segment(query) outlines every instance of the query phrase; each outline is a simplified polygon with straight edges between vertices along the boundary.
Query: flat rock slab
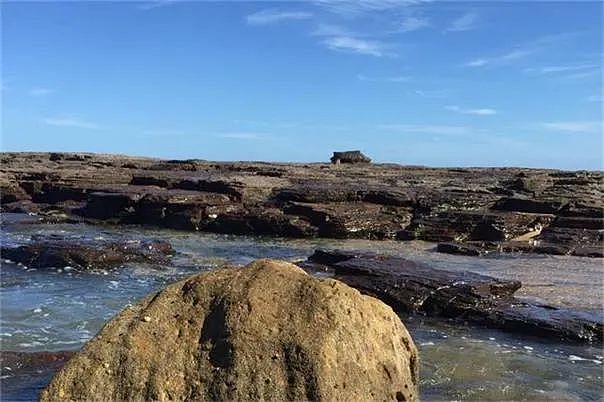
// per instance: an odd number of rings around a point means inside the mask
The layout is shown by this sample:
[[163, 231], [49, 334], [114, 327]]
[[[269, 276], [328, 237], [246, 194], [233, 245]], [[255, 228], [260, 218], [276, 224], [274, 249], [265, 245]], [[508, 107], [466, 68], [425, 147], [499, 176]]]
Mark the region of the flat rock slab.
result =
[[447, 318], [553, 340], [584, 342], [603, 342], [603, 318], [550, 306], [528, 303], [514, 297], [514, 293], [522, 286], [519, 281], [500, 280], [495, 278], [470, 272], [455, 272], [437, 269], [398, 257], [382, 256], [374, 254], [339, 251], [318, 250], [305, 262], [300, 264], [303, 268], [318, 270], [321, 266], [331, 270], [335, 278], [366, 293], [379, 298], [400, 312]]

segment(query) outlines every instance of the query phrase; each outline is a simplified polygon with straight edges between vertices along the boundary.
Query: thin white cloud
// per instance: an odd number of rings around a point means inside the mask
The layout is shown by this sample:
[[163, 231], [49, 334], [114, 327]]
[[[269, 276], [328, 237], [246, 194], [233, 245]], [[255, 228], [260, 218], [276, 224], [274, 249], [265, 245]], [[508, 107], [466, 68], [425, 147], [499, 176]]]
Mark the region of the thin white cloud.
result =
[[479, 15], [474, 12], [468, 12], [453, 21], [450, 26], [445, 31], [452, 32], [458, 32], [471, 30], [475, 29], [479, 20]]
[[425, 18], [417, 17], [406, 17], [401, 23], [399, 29], [400, 32], [410, 32], [426, 28], [432, 26], [429, 20]]
[[480, 67], [485, 65], [489, 63], [489, 60], [488, 60], [484, 58], [478, 58], [480, 59], [475, 59], [468, 62], [464, 64], [464, 66], [469, 67]]
[[355, 36], [355, 34], [343, 27], [338, 25], [328, 24], [319, 24], [311, 33], [312, 36], [322, 36], [320, 37], [327, 36], [325, 37], [334, 36]]
[[429, 99], [440, 99], [445, 98], [449, 96], [451, 92], [450, 90], [424, 90], [418, 89], [414, 91], [415, 94], [421, 97]]
[[48, 95], [52, 93], [53, 91], [50, 89], [48, 88], [38, 87], [36, 88], [32, 88], [29, 92], [30, 96], [36, 97], [40, 97]]
[[441, 135], [466, 135], [473, 132], [472, 128], [467, 126], [443, 125], [428, 125], [406, 124], [382, 124], [377, 126], [380, 129], [408, 133], [415, 133]]
[[276, 23], [289, 20], [303, 20], [312, 18], [313, 14], [309, 12], [301, 11], [283, 11], [276, 9], [266, 9], [249, 15], [245, 17], [246, 21], [249, 25], [264, 25]]
[[499, 59], [503, 61], [509, 61], [519, 59], [532, 54], [536, 52], [538, 50], [534, 48], [520, 48], [511, 51], [500, 56]]
[[599, 66], [596, 64], [582, 64], [578, 65], [567, 65], [547, 66], [536, 68], [528, 68], [523, 71], [530, 73], [546, 74], [564, 72], [568, 72], [581, 71], [581, 70], [597, 68]]
[[451, 111], [463, 114], [476, 115], [482, 116], [493, 115], [497, 114], [497, 110], [490, 108], [464, 108], [454, 105], [445, 106], [445, 109]]
[[488, 57], [483, 56], [469, 61], [462, 65], [466, 67], [478, 67], [509, 64], [550, 48], [556, 47], [578, 36], [581, 32], [569, 32], [542, 36], [515, 46], [506, 52], [501, 54]]
[[565, 78], [572, 79], [581, 79], [588, 78], [596, 76], [597, 77], [601, 77], [600, 67], [598, 67], [588, 70], [586, 70], [567, 75]]
[[380, 77], [376, 77], [366, 76], [362, 74], [358, 74], [356, 78], [360, 81], [377, 82], [383, 82], [402, 83], [409, 82], [412, 78], [413, 77], [407, 76], [396, 76]]
[[602, 134], [602, 122], [593, 120], [595, 121], [565, 121], [549, 122], [541, 123], [540, 126], [546, 129], [554, 131], [571, 133], [584, 134]]
[[43, 123], [53, 126], [73, 128], [90, 129], [96, 130], [101, 129], [101, 126], [95, 123], [90, 122], [76, 118], [68, 117], [52, 117], [43, 119]]
[[183, 0], [156, 0], [158, 1], [144, 2], [143, 3], [138, 5], [138, 8], [142, 10], [151, 10], [157, 8], [168, 6], [180, 1], [185, 1]]
[[374, 40], [368, 40], [347, 36], [338, 36], [334, 37], [326, 38], [322, 43], [328, 48], [335, 51], [365, 55], [369, 55], [377, 57], [392, 56], [395, 55], [387, 50], [389, 46], [383, 42]]
[[314, 0], [313, 3], [333, 13], [349, 17], [353, 17], [375, 12], [393, 11], [422, 3], [428, 1], [422, 0]]
[[262, 133], [252, 132], [225, 132], [216, 134], [216, 137], [227, 139], [244, 140], [264, 140], [270, 138], [266, 134]]

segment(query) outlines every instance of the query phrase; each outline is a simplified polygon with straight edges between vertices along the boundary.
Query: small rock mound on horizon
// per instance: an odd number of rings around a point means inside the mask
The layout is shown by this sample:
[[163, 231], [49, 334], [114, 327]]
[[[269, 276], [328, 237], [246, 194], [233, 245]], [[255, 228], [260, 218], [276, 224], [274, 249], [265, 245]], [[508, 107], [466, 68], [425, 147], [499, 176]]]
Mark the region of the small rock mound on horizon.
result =
[[243, 268], [226, 268], [197, 275], [171, 285], [123, 311], [111, 321], [77, 354], [64, 367], [41, 394], [41, 401], [68, 400], [127, 400], [132, 401], [155, 400], [272, 400], [340, 400], [345, 401], [386, 400], [413, 401], [418, 399], [418, 363], [417, 350], [407, 330], [392, 309], [383, 303], [333, 279], [316, 279], [292, 264], [273, 260], [259, 260]]

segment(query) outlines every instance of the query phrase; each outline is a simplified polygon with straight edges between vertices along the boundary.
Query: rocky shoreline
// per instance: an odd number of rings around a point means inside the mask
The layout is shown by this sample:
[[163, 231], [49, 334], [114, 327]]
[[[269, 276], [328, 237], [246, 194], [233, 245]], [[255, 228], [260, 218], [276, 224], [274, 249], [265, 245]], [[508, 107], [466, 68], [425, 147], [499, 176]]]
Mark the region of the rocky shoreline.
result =
[[303, 238], [313, 237], [412, 240], [417, 239], [439, 243], [437, 251], [479, 256], [491, 252], [519, 252], [596, 257], [603, 257], [604, 207], [602, 193], [603, 172], [596, 171], [568, 171], [510, 168], [432, 168], [386, 164], [333, 165], [329, 164], [287, 164], [256, 162], [211, 162], [199, 160], [164, 160], [113, 155], [58, 153], [2, 153], [0, 175], [1, 208], [3, 212], [24, 212], [38, 215], [45, 222], [87, 222], [121, 224], [142, 224], [182, 230]]
[[321, 270], [331, 272], [334, 278], [381, 300], [401, 314], [428, 316], [444, 319], [463, 324], [471, 324], [553, 341], [601, 344], [604, 338], [604, 326], [601, 318], [579, 312], [543, 304], [527, 302], [515, 297], [514, 293], [521, 288], [522, 282], [515, 280], [503, 280], [467, 271], [455, 272], [438, 269], [402, 258], [366, 253], [319, 249], [299, 266], [311, 271]]

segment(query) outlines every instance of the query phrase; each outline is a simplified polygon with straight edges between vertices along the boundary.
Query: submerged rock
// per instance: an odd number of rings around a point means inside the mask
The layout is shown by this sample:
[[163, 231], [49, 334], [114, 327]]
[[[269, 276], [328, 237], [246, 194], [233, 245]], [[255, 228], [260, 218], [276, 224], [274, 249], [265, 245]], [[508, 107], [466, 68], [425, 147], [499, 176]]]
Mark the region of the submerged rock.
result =
[[470, 272], [455, 272], [436, 269], [429, 266], [397, 257], [382, 256], [368, 253], [316, 250], [307, 262], [299, 264], [306, 269], [320, 270], [321, 266], [332, 271], [335, 278], [368, 294], [379, 298], [399, 312], [446, 318], [554, 340], [584, 342], [602, 342], [604, 333], [602, 319], [591, 315], [546, 305], [528, 303], [512, 296], [521, 286], [520, 281], [502, 280]]
[[102, 269], [113, 268], [128, 262], [157, 263], [164, 263], [168, 261], [168, 256], [174, 252], [169, 243], [162, 241], [143, 242], [139, 241], [121, 242], [105, 242], [77, 243], [59, 240], [45, 240], [15, 247], [1, 246], [1, 252], [2, 258], [10, 260], [16, 263], [20, 263], [31, 268], [62, 268], [67, 266], [78, 269], [88, 269], [93, 268]]
[[418, 400], [418, 368], [417, 351], [409, 334], [398, 317], [388, 306], [333, 279], [316, 279], [290, 263], [260, 259], [244, 268], [218, 270], [198, 275], [174, 284], [126, 309], [104, 327], [101, 332], [64, 366], [41, 395], [41, 401], [66, 400], [129, 400], [133, 401], [152, 400], [296, 400]]

